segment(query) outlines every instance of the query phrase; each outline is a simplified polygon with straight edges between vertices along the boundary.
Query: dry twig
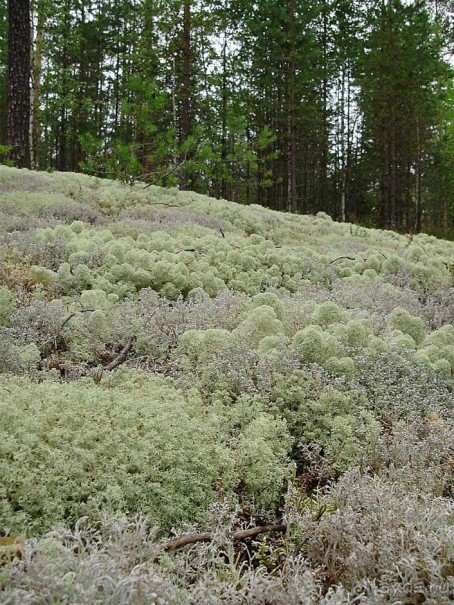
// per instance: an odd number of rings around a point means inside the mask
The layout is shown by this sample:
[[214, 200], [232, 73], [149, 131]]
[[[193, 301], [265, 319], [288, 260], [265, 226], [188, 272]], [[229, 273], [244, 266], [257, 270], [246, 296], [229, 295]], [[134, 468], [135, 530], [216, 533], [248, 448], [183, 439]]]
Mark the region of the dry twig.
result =
[[132, 348], [135, 338], [134, 336], [129, 338], [127, 343], [120, 352], [118, 356], [104, 368], [107, 371], [111, 371], [121, 364], [125, 362], [128, 355]]
[[[189, 534], [162, 543], [162, 547], [166, 551], [176, 550], [185, 546], [199, 542], [210, 542], [214, 536], [208, 532], [203, 533]], [[278, 532], [285, 532], [287, 528], [286, 524], [260, 526], [253, 528], [229, 533], [229, 538], [233, 541], [238, 541], [257, 536], [263, 533]]]

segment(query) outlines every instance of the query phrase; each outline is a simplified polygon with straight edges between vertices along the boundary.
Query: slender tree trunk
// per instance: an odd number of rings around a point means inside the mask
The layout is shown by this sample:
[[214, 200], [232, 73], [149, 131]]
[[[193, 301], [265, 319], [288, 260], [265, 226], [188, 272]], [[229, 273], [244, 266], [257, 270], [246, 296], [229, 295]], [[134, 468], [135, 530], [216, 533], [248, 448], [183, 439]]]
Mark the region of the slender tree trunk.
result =
[[120, 73], [121, 69], [120, 62], [120, 49], [118, 48], [116, 49], [115, 70], [115, 78], [113, 87], [114, 103], [114, 121], [113, 128], [116, 137], [120, 128], [120, 124], [121, 120], [120, 115]]
[[416, 218], [415, 229], [416, 233], [420, 233], [422, 230], [422, 203], [421, 180], [421, 141], [419, 119], [417, 117], [416, 126], [417, 150], [416, 164], [415, 167], [416, 189], [415, 193], [416, 211]]
[[297, 184], [297, 135], [296, 130], [297, 126], [296, 113], [296, 66], [295, 61], [296, 45], [295, 18], [296, 20], [295, 9], [295, 4], [294, 0], [289, 0], [288, 5], [288, 17], [290, 24], [290, 53], [288, 65], [289, 73], [289, 101], [288, 124], [288, 138], [289, 144], [288, 155], [289, 159], [288, 164], [288, 191], [287, 208], [289, 212], [296, 212], [298, 209]]
[[[180, 145], [184, 145], [188, 138], [190, 130], [190, 102], [191, 80], [191, 0], [184, 0], [183, 27], [183, 72], [182, 95], [181, 117], [180, 126]], [[187, 189], [187, 172], [183, 167], [181, 174], [180, 189]], [[182, 152], [180, 156], [180, 163], [184, 162], [186, 158], [186, 153]]]
[[251, 139], [249, 127], [246, 127], [246, 146], [247, 152], [246, 167], [246, 202], [248, 205], [251, 201], [251, 167], [249, 157], [249, 151], [251, 147]]
[[35, 44], [33, 52], [32, 69], [32, 88], [33, 92], [32, 115], [32, 142], [33, 168], [39, 169], [40, 165], [40, 148], [41, 132], [40, 115], [41, 93], [41, 81], [43, 50], [43, 43], [45, 20], [44, 2], [40, 0], [37, 6], [37, 22]]
[[[78, 73], [76, 77], [78, 85], [75, 94], [75, 103], [72, 117], [71, 142], [72, 160], [71, 158], [72, 170], [78, 172], [80, 169], [80, 164], [82, 160], [82, 150], [79, 136], [85, 133], [87, 127], [86, 110], [84, 107], [84, 103], [87, 85], [89, 81], [86, 56], [87, 57], [88, 52], [86, 36], [82, 36], [80, 44], [80, 56]], [[86, 21], [85, 7], [81, 3], [79, 22], [80, 26], [83, 31]]]
[[31, 169], [30, 134], [31, 94], [30, 89], [31, 67], [31, 35], [30, 0], [9, 0], [8, 4], [9, 10], [8, 64], [7, 101], [7, 144], [12, 146], [11, 157], [17, 167]]
[[222, 199], [227, 199], [227, 182], [226, 178], [227, 166], [227, 96], [228, 92], [227, 87], [227, 34], [225, 31], [222, 53], [222, 81], [221, 104], [221, 189], [220, 193]]
[[345, 66], [342, 66], [341, 87], [340, 112], [341, 114], [341, 124], [340, 128], [341, 132], [341, 171], [342, 175], [341, 188], [341, 207], [340, 212], [343, 222], [345, 222], [346, 177], [346, 160], [345, 153], [346, 155], [345, 136]]
[[60, 108], [60, 124], [58, 136], [58, 162], [57, 166], [59, 171], [66, 171], [66, 156], [67, 134], [67, 119], [66, 110], [63, 104]]
[[381, 187], [380, 221], [380, 226], [383, 228], [389, 228], [390, 204], [390, 161], [389, 157], [388, 126], [385, 122], [382, 127], [382, 164]]
[[175, 149], [172, 155], [172, 163], [175, 167], [178, 161], [177, 157], [178, 137], [178, 128], [177, 95], [177, 68], [176, 59], [174, 56], [173, 60], [172, 83], [172, 120], [174, 132], [175, 139], [174, 140], [174, 147]]
[[404, 226], [407, 233], [411, 233], [413, 232], [416, 220], [416, 215], [413, 211], [413, 200], [411, 182], [412, 184], [412, 162], [408, 158], [405, 170], [405, 203], [402, 208], [402, 225]]
[[66, 154], [67, 148], [68, 118], [66, 106], [66, 97], [68, 90], [68, 83], [69, 53], [67, 44], [70, 34], [70, 2], [67, 1], [64, 8], [65, 12], [64, 17], [64, 35], [63, 46], [61, 54], [62, 86], [62, 91], [63, 99], [60, 100], [58, 137], [57, 150], [57, 169], [64, 172], [67, 168], [67, 159]]
[[[390, 128], [390, 142], [389, 153], [390, 167], [389, 190], [389, 211], [388, 226], [395, 230], [397, 226], [398, 195], [398, 180], [399, 176], [398, 171], [397, 146], [397, 110], [396, 91], [391, 89], [389, 98], [390, 118], [389, 126]], [[389, 19], [388, 32], [389, 38], [390, 60], [392, 64], [396, 59], [396, 51], [394, 35], [395, 26], [394, 21], [393, 4], [392, 0], [388, 0]]]
[[33, 169], [35, 168], [35, 162], [33, 140], [33, 118], [35, 101], [34, 78], [34, 72], [33, 65], [34, 55], [33, 57], [34, 49], [34, 17], [32, 11], [30, 14], [30, 103], [29, 126], [29, 135], [30, 157], [30, 162]]
[[328, 196], [328, 182], [327, 184], [328, 168], [329, 136], [328, 113], [328, 12], [329, 8], [326, 0], [323, 1], [323, 33], [322, 37], [323, 53], [323, 69], [322, 92], [322, 129], [321, 133], [322, 137], [321, 145], [320, 180], [320, 198], [319, 203], [321, 208], [325, 211], [329, 211]]
[[391, 169], [390, 176], [390, 218], [389, 222], [391, 229], [396, 229], [397, 225], [398, 192], [398, 163], [397, 158], [395, 124], [393, 124], [390, 151], [390, 165]]

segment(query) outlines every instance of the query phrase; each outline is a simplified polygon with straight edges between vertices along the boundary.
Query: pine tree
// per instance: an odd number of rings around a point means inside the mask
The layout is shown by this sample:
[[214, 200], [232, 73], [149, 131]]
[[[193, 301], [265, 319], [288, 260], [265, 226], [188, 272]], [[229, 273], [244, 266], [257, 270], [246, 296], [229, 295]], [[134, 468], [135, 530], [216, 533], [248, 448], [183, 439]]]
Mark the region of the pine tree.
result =
[[8, 7], [8, 69], [7, 92], [7, 144], [12, 147], [11, 158], [17, 167], [31, 169], [30, 140], [30, 111], [31, 101], [30, 97], [31, 59], [31, 37], [30, 0], [9, 0]]
[[364, 146], [379, 189], [379, 224], [385, 228], [421, 229], [421, 202], [423, 165], [436, 120], [436, 80], [440, 67], [440, 50], [435, 47], [427, 11], [422, 1], [408, 7], [399, 0], [387, 0], [371, 13], [371, 29], [362, 63], [362, 73], [359, 79], [361, 86], [360, 102], [364, 117]]
[[7, 0], [0, 0], [0, 146], [6, 146], [6, 126], [7, 104], [7, 84], [8, 42], [8, 21]]

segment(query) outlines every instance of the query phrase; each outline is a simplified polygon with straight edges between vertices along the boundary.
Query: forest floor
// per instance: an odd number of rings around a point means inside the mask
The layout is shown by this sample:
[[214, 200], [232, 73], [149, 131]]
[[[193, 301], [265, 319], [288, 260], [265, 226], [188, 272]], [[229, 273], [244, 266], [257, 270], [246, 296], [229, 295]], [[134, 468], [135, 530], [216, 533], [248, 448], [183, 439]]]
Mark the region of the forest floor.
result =
[[454, 598], [453, 466], [454, 306], [454, 243], [426, 235], [407, 236], [335, 222], [322, 212], [314, 216], [292, 215], [160, 187], [130, 186], [73, 173], [38, 173], [0, 167], [0, 602], [15, 605], [42, 603], [113, 604], [189, 603], [320, 604], [449, 604]]

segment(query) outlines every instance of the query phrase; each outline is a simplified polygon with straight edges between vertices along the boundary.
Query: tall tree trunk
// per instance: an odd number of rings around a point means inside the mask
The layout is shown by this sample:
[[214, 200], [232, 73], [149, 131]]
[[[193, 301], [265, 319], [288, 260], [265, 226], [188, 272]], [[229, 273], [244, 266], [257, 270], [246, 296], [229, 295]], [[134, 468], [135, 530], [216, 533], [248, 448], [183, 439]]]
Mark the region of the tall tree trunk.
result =
[[416, 125], [417, 148], [417, 152], [415, 169], [416, 189], [415, 193], [416, 203], [416, 216], [415, 229], [416, 233], [420, 233], [422, 230], [422, 202], [421, 179], [421, 138], [420, 131], [419, 118], [417, 118]]
[[329, 211], [328, 196], [328, 164], [329, 142], [328, 105], [328, 12], [329, 8], [326, 0], [323, 1], [323, 32], [322, 36], [323, 56], [322, 98], [322, 121], [321, 138], [320, 177], [320, 199], [317, 204], [325, 211]]
[[345, 135], [345, 74], [346, 68], [342, 65], [340, 105], [341, 123], [340, 127], [341, 133], [340, 132], [341, 140], [341, 172], [342, 176], [341, 183], [341, 204], [340, 213], [342, 222], [345, 222], [346, 189], [347, 177], [347, 164], [345, 154], [346, 154]]
[[37, 7], [37, 24], [35, 42], [33, 53], [32, 68], [32, 89], [33, 93], [32, 114], [32, 146], [33, 168], [38, 170], [40, 166], [40, 142], [41, 136], [40, 113], [41, 91], [41, 79], [43, 52], [43, 43], [45, 19], [45, 13], [43, 0], [39, 0]]
[[289, 212], [296, 212], [298, 209], [297, 186], [297, 136], [296, 129], [297, 125], [296, 114], [296, 72], [295, 55], [296, 51], [295, 14], [295, 4], [294, 0], [288, 0], [288, 18], [290, 22], [290, 54], [288, 64], [289, 76], [289, 100], [288, 123], [288, 185], [287, 208]]
[[382, 124], [382, 164], [381, 187], [380, 221], [380, 226], [383, 228], [389, 228], [390, 206], [390, 175], [391, 169], [390, 164], [389, 143], [388, 139], [389, 133], [388, 129], [389, 127], [387, 123]]
[[58, 135], [58, 161], [57, 166], [59, 171], [66, 171], [66, 156], [67, 134], [67, 116], [65, 107], [62, 105], [60, 108], [60, 123]]
[[[87, 86], [87, 68], [86, 59], [88, 52], [86, 36], [81, 36], [80, 45], [80, 51], [79, 68], [76, 77], [77, 84], [74, 96], [75, 103], [72, 114], [71, 141], [71, 160], [72, 170], [79, 171], [79, 165], [82, 160], [82, 150], [79, 136], [85, 134], [86, 122], [84, 103]], [[85, 13], [85, 7], [81, 3], [80, 10], [80, 16], [78, 16], [78, 24], [83, 32], [86, 18]]]
[[17, 167], [31, 169], [30, 134], [31, 98], [30, 88], [31, 66], [31, 35], [30, 0], [9, 0], [8, 4], [9, 10], [8, 66], [7, 103], [7, 144], [12, 146], [11, 157]]
[[[180, 146], [184, 144], [188, 138], [190, 130], [190, 100], [191, 76], [191, 0], [184, 0], [183, 27], [183, 72], [182, 95], [181, 117], [180, 126]], [[181, 174], [180, 189], [187, 189], [187, 172], [183, 167]], [[180, 157], [181, 164], [185, 161], [187, 153], [182, 151]]]
[[226, 178], [227, 170], [227, 103], [228, 88], [227, 90], [227, 32], [225, 32], [222, 53], [222, 81], [221, 104], [221, 189], [220, 193], [222, 199], [227, 199], [227, 182]]
[[70, 63], [68, 45], [70, 37], [71, 25], [70, 2], [67, 0], [64, 7], [64, 39], [62, 43], [61, 58], [61, 68], [62, 78], [61, 76], [62, 99], [60, 99], [58, 136], [57, 143], [57, 169], [64, 172], [67, 168], [67, 157], [66, 153], [67, 149], [68, 125], [68, 113], [66, 108], [68, 88], [68, 71]]
[[397, 229], [398, 192], [398, 167], [397, 152], [396, 131], [395, 123], [393, 123], [391, 135], [390, 158], [390, 211], [389, 224], [392, 230]]

